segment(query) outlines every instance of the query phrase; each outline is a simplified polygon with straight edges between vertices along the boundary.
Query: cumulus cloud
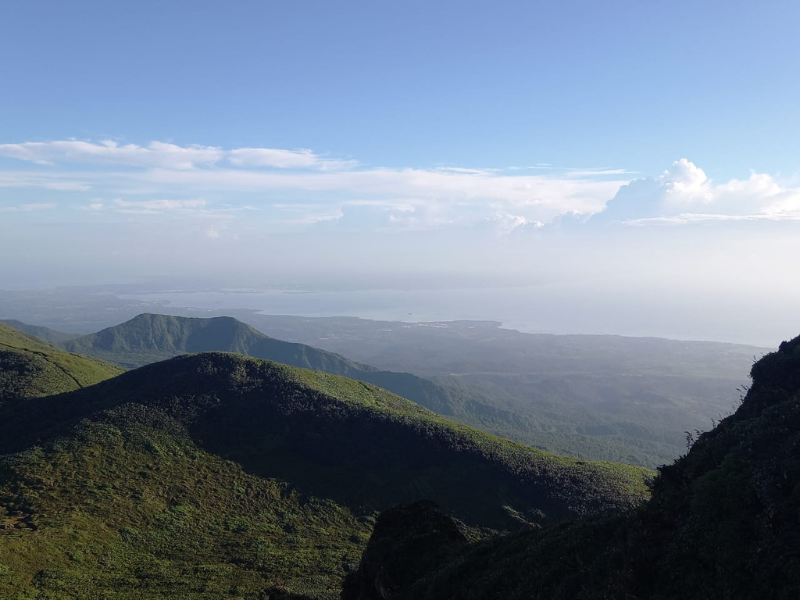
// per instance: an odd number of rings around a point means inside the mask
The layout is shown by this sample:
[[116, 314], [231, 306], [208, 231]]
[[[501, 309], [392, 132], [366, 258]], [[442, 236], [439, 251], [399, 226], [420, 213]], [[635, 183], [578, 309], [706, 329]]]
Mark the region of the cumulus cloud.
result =
[[761, 221], [800, 220], [800, 188], [783, 185], [769, 174], [752, 173], [748, 179], [736, 179], [723, 183], [717, 183], [710, 179], [702, 169], [687, 159], [683, 158], [674, 162], [672, 167], [656, 178], [640, 179], [621, 187], [602, 213], [594, 216], [592, 222], [621, 223], [639, 226], [649, 224], [686, 224], [715, 221]]
[[707, 203], [713, 200], [713, 195], [710, 181], [703, 170], [687, 159], [683, 158], [673, 162], [672, 168], [665, 171], [656, 181], [665, 189], [666, 199], [686, 204], [698, 203]]

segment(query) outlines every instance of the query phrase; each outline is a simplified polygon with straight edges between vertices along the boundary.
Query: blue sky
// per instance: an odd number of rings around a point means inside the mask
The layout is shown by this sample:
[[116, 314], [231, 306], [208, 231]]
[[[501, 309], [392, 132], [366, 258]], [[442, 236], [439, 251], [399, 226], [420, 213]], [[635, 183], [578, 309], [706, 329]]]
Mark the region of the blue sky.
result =
[[317, 152], [355, 158], [367, 165], [399, 168], [444, 165], [479, 168], [548, 163], [559, 166], [621, 168], [655, 176], [682, 156], [700, 165], [714, 178], [744, 177], [751, 171], [793, 174], [800, 151], [797, 62], [800, 44], [794, 27], [800, 15], [797, 2], [573, 2], [197, 2], [30, 2], [5, 2], [0, 9], [3, 142], [105, 138], [142, 144], [155, 140], [228, 147], [310, 148]]
[[279, 256], [283, 271], [314, 277], [338, 272], [355, 277], [351, 264], [381, 275], [422, 272], [505, 279], [526, 284], [556, 278], [685, 289], [690, 296], [710, 287], [735, 290], [744, 265], [751, 265], [763, 293], [792, 300], [800, 286], [780, 275], [790, 268], [786, 257], [800, 252], [800, 79], [798, 75], [800, 6], [795, 2], [330, 2], [27, 2], [0, 4], [0, 263], [7, 285], [106, 281], [193, 273], [248, 276], [260, 268], [252, 257]]

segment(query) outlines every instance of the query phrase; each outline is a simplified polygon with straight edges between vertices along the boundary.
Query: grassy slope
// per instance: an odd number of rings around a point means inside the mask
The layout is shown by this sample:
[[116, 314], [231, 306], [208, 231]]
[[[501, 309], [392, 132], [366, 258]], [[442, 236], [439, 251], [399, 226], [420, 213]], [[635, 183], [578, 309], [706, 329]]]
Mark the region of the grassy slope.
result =
[[0, 402], [19, 397], [34, 397], [70, 391], [91, 385], [123, 372], [120, 368], [95, 359], [65, 352], [6, 325], [0, 323]]
[[[647, 598], [652, 600], [726, 598], [748, 599], [774, 598], [787, 599], [800, 597], [800, 535], [797, 512], [800, 501], [800, 337], [759, 361], [753, 368], [753, 385], [739, 409], [712, 431], [701, 436], [686, 455], [660, 471], [649, 503], [627, 515], [581, 520], [541, 532], [529, 531], [478, 543], [466, 550], [462, 547], [418, 570], [415, 580], [401, 582], [385, 600], [404, 598], [427, 599], [485, 598], [524, 599], [599, 599]], [[393, 544], [393, 556], [377, 552], [393, 540], [386, 539], [375, 544], [369, 562], [373, 579], [353, 576], [347, 598], [374, 598], [364, 584], [373, 580], [376, 567], [387, 567], [412, 546]], [[375, 529], [398, 540], [392, 529], [402, 528], [404, 539], [422, 539], [423, 530], [414, 538], [409, 533], [417, 517], [413, 514], [407, 522]]]
[[60, 396], [29, 400], [0, 407], [0, 528], [0, 590], [3, 598], [257, 598], [265, 589], [276, 586], [315, 597], [333, 597], [341, 579], [360, 554], [371, 528], [373, 510], [429, 496], [470, 526], [504, 528], [524, 520], [548, 522], [572, 515], [629, 507], [644, 498], [646, 471], [628, 466], [584, 462], [552, 456], [447, 421], [413, 403], [365, 383], [227, 354], [203, 354], [182, 357], [145, 367], [84, 390]]

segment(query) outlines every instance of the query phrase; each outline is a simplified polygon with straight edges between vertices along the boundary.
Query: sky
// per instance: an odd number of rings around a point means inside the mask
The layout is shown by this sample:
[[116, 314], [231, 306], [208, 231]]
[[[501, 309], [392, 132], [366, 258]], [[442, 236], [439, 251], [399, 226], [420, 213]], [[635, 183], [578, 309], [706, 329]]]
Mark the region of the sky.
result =
[[[0, 3], [0, 267], [4, 288], [200, 277], [228, 284], [263, 285], [277, 280], [345, 286], [539, 285], [565, 281], [587, 294], [650, 294], [691, 304], [711, 293], [736, 306], [736, 296], [752, 295], [788, 315], [800, 296], [794, 258], [800, 250], [800, 79], [798, 75], [800, 6], [795, 2], [640, 1], [488, 2], [277, 2], [45, 2]], [[731, 320], [751, 314], [753, 303], [731, 312]]]

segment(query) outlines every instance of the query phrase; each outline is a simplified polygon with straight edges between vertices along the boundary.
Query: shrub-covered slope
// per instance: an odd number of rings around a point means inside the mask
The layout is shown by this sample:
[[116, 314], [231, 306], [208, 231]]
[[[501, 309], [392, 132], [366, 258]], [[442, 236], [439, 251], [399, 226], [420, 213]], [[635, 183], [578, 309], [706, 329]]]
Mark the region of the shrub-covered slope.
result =
[[[546, 599], [787, 599], [800, 597], [800, 361], [800, 337], [757, 362], [752, 369], [753, 384], [738, 411], [696, 441], [688, 454], [662, 469], [655, 482], [651, 499], [641, 508], [622, 516], [580, 520], [542, 531], [526, 531], [468, 546], [447, 541], [447, 527], [439, 527], [443, 535], [431, 535], [432, 507], [416, 504], [381, 515], [358, 572], [348, 578], [343, 597], [347, 600], [418, 598], [423, 599], [537, 598]], [[414, 570], [397, 568], [413, 554]]]
[[449, 422], [414, 403], [359, 381], [229, 354], [211, 353], [185, 356], [144, 367], [86, 389], [63, 395], [8, 403], [0, 411], [0, 598], [163, 598], [278, 597], [276, 589], [328, 597], [358, 558], [370, 531], [373, 511], [420, 498], [431, 498], [468, 527], [504, 529], [528, 522], [547, 523], [571, 516], [629, 508], [644, 498], [647, 471], [629, 466], [585, 462], [553, 456]]
[[91, 385], [121, 373], [122, 369], [110, 364], [91, 358], [68, 353], [6, 325], [0, 323], [0, 403], [15, 398], [28, 398], [70, 391]]

